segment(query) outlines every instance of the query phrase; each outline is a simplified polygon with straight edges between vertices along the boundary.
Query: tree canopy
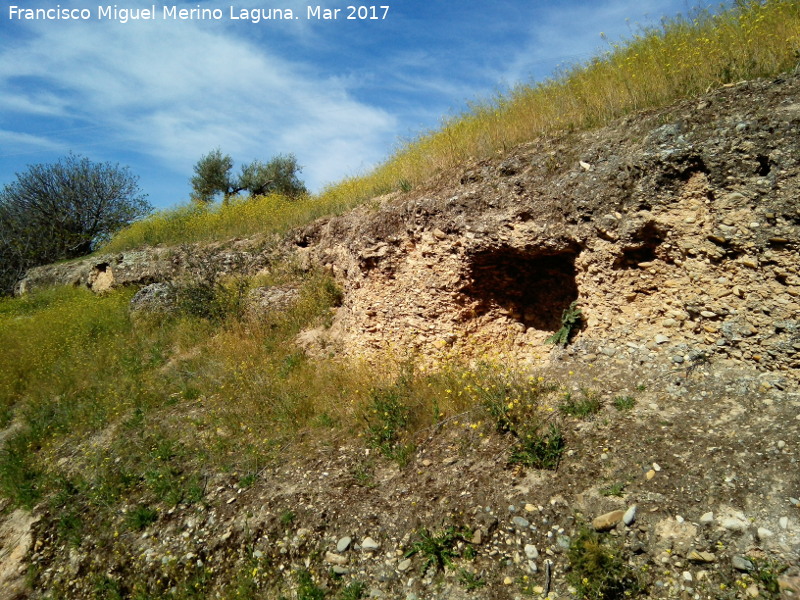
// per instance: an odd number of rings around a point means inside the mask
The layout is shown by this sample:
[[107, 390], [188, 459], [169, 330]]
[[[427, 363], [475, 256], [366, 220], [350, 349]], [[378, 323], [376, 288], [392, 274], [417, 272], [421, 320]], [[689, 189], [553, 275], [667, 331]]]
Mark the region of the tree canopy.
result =
[[232, 175], [233, 161], [229, 155], [224, 155], [220, 149], [215, 149], [202, 157], [194, 166], [194, 175], [191, 180], [194, 200], [205, 204], [213, 201], [216, 195], [222, 193], [224, 203], [231, 197], [243, 191], [247, 191], [251, 197], [273, 193], [278, 193], [291, 197], [296, 197], [307, 193], [307, 189], [298, 176], [302, 169], [294, 155], [277, 155], [266, 163], [256, 160], [242, 165], [240, 175]]
[[9, 293], [18, 279], [31, 267], [59, 260], [88, 254], [115, 231], [150, 212], [151, 207], [138, 186], [138, 178], [130, 173], [128, 168], [109, 163], [95, 163], [85, 157], [70, 155], [55, 163], [31, 165], [0, 191], [0, 291]]

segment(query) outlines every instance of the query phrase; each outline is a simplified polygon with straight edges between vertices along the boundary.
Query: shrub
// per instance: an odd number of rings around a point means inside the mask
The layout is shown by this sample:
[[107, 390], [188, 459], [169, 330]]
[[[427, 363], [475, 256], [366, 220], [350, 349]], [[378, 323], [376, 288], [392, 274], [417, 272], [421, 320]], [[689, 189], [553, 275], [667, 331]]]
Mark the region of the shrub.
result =
[[568, 308], [563, 311], [561, 320], [562, 326], [559, 330], [545, 340], [546, 343], [558, 345], [566, 346], [575, 332], [580, 326], [582, 322], [582, 311], [576, 307], [577, 301], [573, 301]]

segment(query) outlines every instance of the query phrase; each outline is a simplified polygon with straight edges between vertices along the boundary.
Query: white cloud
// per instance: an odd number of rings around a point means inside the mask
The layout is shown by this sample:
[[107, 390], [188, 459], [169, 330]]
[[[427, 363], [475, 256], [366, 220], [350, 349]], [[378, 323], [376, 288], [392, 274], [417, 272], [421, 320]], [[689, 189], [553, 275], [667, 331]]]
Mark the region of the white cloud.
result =
[[[78, 24], [37, 22], [31, 28], [35, 35], [11, 49], [0, 49], [0, 105], [23, 115], [60, 112], [104, 127], [105, 145], [118, 143], [126, 149], [157, 157], [179, 172], [190, 173], [192, 164], [206, 152], [218, 146], [238, 160], [265, 159], [279, 152], [294, 152], [306, 167], [304, 174], [312, 188], [379, 159], [394, 133], [395, 119], [384, 111], [353, 100], [343, 80], [316, 77], [302, 66], [241, 39], [220, 23], [166, 22]], [[47, 89], [60, 91], [36, 99], [7, 84], [21, 77], [29, 78]], [[337, 149], [330, 155], [325, 148]]]
[[0, 145], [2, 149], [0, 152], [0, 156], [5, 157], [21, 155], [42, 151], [58, 151], [63, 150], [63, 146], [59, 143], [53, 141], [46, 137], [38, 136], [19, 132], [0, 129]]

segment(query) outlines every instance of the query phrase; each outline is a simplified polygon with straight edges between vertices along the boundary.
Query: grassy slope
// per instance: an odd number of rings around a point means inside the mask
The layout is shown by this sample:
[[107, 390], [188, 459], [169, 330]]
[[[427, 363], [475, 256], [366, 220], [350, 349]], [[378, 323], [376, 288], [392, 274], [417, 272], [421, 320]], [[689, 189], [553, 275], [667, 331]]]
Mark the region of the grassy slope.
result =
[[204, 211], [192, 206], [162, 212], [119, 233], [104, 250], [116, 251], [160, 243], [171, 244], [265, 233], [279, 233], [323, 215], [341, 212], [378, 195], [418, 184], [439, 172], [450, 170], [470, 159], [488, 157], [537, 137], [599, 126], [632, 111], [664, 105], [677, 99], [693, 96], [726, 83], [773, 75], [796, 66], [800, 47], [800, 4], [790, 0], [740, 0], [737, 7], [720, 14], [700, 13], [691, 18], [665, 19], [660, 29], [644, 30], [626, 43], [610, 45], [608, 52], [542, 83], [522, 85], [494, 99], [478, 103], [468, 112], [445, 121], [440, 129], [423, 135], [401, 148], [383, 164], [364, 176], [349, 178], [331, 186], [318, 195], [293, 202], [274, 196]]
[[[244, 483], [274, 457], [277, 448], [300, 429], [314, 428], [321, 437], [331, 430], [355, 434], [401, 463], [412, 449], [407, 442], [414, 431], [458, 414], [476, 427], [517, 428], [521, 422], [536, 422], [539, 397], [549, 390], [543, 383], [489, 368], [476, 372], [454, 366], [434, 374], [409, 370], [398, 378], [355, 363], [311, 362], [292, 341], [300, 329], [327, 324], [337, 293], [331, 281], [318, 274], [301, 274], [289, 269], [269, 280], [245, 281], [245, 286], [290, 283], [301, 288], [301, 299], [291, 311], [250, 318], [232, 310], [213, 319], [189, 313], [132, 322], [128, 312], [129, 290], [95, 298], [88, 291], [63, 288], [0, 303], [0, 425], [21, 424], [0, 453], [0, 494], [19, 507], [44, 501], [60, 515], [59, 532], [65, 543], [79, 545], [83, 515], [106, 521], [108, 533], [122, 526], [135, 529], [156, 510], [201, 499], [206, 474], [220, 470], [239, 473]], [[550, 82], [516, 90], [445, 124], [440, 131], [421, 137], [369, 175], [341, 182], [315, 197], [293, 203], [271, 196], [206, 212], [189, 207], [147, 219], [114, 238], [107, 249], [118, 250], [146, 244], [183, 242], [286, 230], [323, 214], [344, 209], [372, 196], [454, 166], [469, 157], [490, 155], [531, 138], [561, 130], [599, 125], [627, 111], [655, 105], [729, 81], [775, 73], [793, 66], [800, 43], [800, 8], [793, 2], [751, 3], [718, 17], [703, 15], [694, 22], [676, 20]], [[553, 438], [514, 451], [521, 461], [534, 465], [539, 451], [554, 452]], [[138, 504], [129, 522], [119, 523], [120, 506]], [[214, 292], [226, 298], [235, 282]]]

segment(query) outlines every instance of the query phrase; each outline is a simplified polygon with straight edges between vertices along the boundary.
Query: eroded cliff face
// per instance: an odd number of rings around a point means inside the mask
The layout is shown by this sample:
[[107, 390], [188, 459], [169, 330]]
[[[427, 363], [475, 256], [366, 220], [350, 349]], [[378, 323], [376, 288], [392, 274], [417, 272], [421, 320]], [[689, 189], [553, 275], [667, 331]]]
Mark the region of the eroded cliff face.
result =
[[554, 347], [544, 342], [559, 326], [563, 311], [575, 300], [583, 311], [584, 323], [570, 350], [592, 358], [599, 354], [640, 362], [665, 361], [687, 365], [712, 357], [743, 361], [788, 374], [800, 365], [800, 283], [798, 254], [800, 163], [800, 79], [740, 83], [664, 110], [631, 117], [604, 129], [533, 142], [499, 159], [479, 162], [406, 195], [393, 194], [345, 215], [314, 223], [296, 236], [297, 252], [307, 261], [325, 265], [335, 273], [345, 289], [345, 301], [328, 336], [347, 353], [367, 353], [390, 348], [433, 356], [454, 352], [504, 354], [533, 361], [546, 358]]

